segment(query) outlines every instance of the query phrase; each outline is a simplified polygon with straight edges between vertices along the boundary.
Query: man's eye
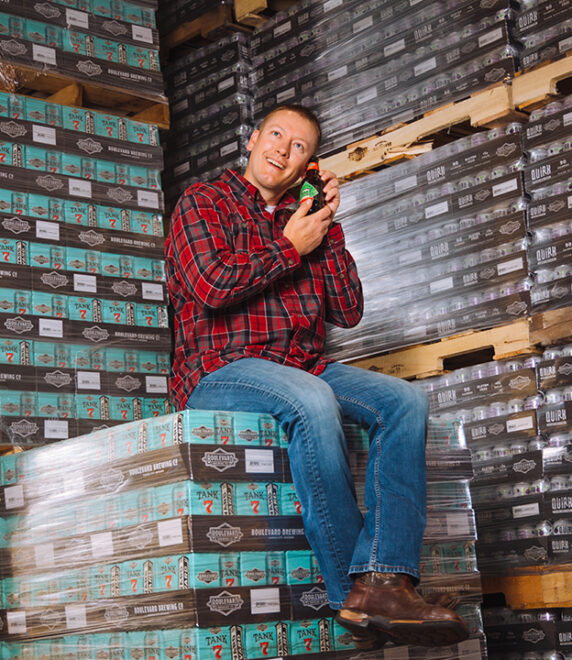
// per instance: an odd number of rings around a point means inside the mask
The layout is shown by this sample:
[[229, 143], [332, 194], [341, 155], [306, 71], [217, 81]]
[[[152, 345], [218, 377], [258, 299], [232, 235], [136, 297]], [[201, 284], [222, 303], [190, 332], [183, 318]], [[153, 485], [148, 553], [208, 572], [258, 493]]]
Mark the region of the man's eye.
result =
[[295, 146], [296, 149], [302, 151], [304, 151], [304, 145], [300, 143], [296, 143]]

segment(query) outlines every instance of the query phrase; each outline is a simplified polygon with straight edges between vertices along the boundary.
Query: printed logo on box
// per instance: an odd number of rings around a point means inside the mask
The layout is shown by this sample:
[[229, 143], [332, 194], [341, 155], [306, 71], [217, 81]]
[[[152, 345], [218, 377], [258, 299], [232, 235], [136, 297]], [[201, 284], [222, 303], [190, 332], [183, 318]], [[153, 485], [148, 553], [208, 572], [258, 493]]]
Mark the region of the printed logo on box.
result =
[[103, 71], [101, 67], [90, 60], [83, 61], [78, 61], [76, 64], [76, 68], [82, 73], [90, 77], [101, 75]]
[[124, 476], [122, 471], [115, 469], [109, 469], [100, 477], [99, 481], [100, 485], [107, 491], [115, 491], [124, 481]]
[[42, 613], [40, 618], [41, 624], [50, 630], [53, 630], [57, 628], [62, 626], [63, 620], [61, 613], [55, 612], [54, 610], [48, 609]]
[[152, 532], [148, 529], [144, 527], [139, 527], [128, 534], [127, 538], [128, 542], [130, 545], [139, 549], [143, 549], [151, 544], [153, 540], [153, 536]]
[[207, 606], [210, 610], [226, 616], [240, 609], [244, 603], [243, 599], [237, 594], [233, 595], [226, 591], [224, 591], [216, 595], [211, 596], [207, 602]]
[[256, 431], [254, 431], [251, 429], [245, 429], [247, 430], [240, 431], [238, 435], [242, 440], [244, 440], [249, 443], [254, 441], [258, 439], [259, 435]]
[[527, 631], [525, 631], [522, 635], [523, 640], [536, 644], [545, 638], [545, 633], [540, 629], [532, 628]]
[[102, 152], [103, 150], [103, 145], [99, 142], [91, 138], [84, 139], [79, 139], [76, 143], [79, 149], [91, 155]]
[[537, 546], [532, 546], [534, 547], [527, 548], [523, 554], [526, 559], [529, 559], [535, 562], [546, 559], [547, 557], [547, 552], [544, 548]]
[[18, 334], [22, 334], [25, 332], [30, 332], [33, 328], [33, 324], [30, 320], [24, 319], [21, 317], [14, 317], [16, 318], [7, 319], [4, 324], [7, 329]]
[[117, 387], [127, 392], [130, 392], [140, 388], [142, 384], [140, 379], [135, 378], [128, 374], [127, 376], [117, 378], [115, 382]]
[[58, 18], [62, 12], [56, 7], [50, 3], [46, 2], [42, 4], [38, 3], [37, 2], [34, 6], [35, 11], [43, 16], [48, 19]]
[[41, 281], [45, 284], [55, 289], [67, 285], [70, 279], [65, 275], [62, 274], [55, 271], [48, 273], [42, 274]]
[[523, 314], [527, 312], [527, 304], [522, 301], [518, 301], [510, 304], [506, 309], [507, 313], [513, 316], [518, 316]]
[[107, 192], [107, 196], [119, 203], [123, 203], [133, 199], [133, 195], [128, 191], [118, 187], [114, 188], [110, 188]]
[[323, 607], [328, 605], [329, 601], [328, 600], [327, 594], [324, 590], [314, 586], [311, 590], [304, 592], [300, 598], [300, 602], [306, 607], [309, 607], [317, 611]]
[[211, 452], [206, 452], [201, 459], [206, 466], [221, 472], [234, 467], [238, 464], [239, 460], [235, 454], [228, 452], [221, 448], [218, 448]]
[[23, 232], [29, 231], [31, 226], [29, 222], [16, 217], [12, 217], [3, 220], [2, 225], [6, 230], [10, 231], [15, 234], [25, 233]]
[[68, 385], [72, 382], [72, 377], [68, 374], [62, 372], [58, 370], [45, 374], [44, 378], [45, 382], [57, 388], [59, 388]]
[[109, 338], [109, 334], [107, 330], [103, 329], [98, 326], [94, 326], [86, 329], [81, 333], [84, 337], [95, 343], [105, 341]]
[[35, 434], [39, 431], [39, 427], [34, 423], [27, 420], [23, 419], [19, 421], [10, 424], [9, 428], [11, 432], [24, 438], [28, 437]]
[[511, 221], [506, 223], [499, 228], [499, 233], [506, 235], [510, 235], [517, 231], [520, 227], [520, 222], [516, 221]]
[[126, 26], [116, 21], [106, 21], [102, 24], [102, 28], [109, 33], [115, 36], [119, 36], [125, 34], [127, 30]]
[[120, 282], [112, 284], [112, 290], [119, 295], [126, 297], [135, 295], [137, 292], [137, 288], [135, 284], [123, 280]]
[[213, 435], [214, 431], [212, 431], [214, 430], [204, 426], [196, 427], [192, 430], [192, 434], [204, 440]]
[[49, 191], [53, 191], [58, 190], [64, 188], [64, 183], [62, 179], [59, 179], [51, 175], [44, 175], [36, 178], [36, 183], [41, 187]]
[[22, 55], [27, 52], [27, 47], [23, 44], [11, 39], [11, 40], [0, 42], [0, 48], [4, 52], [10, 55], [15, 56]]
[[128, 611], [126, 607], [115, 604], [105, 609], [104, 617], [107, 622], [112, 625], [117, 625], [123, 623], [129, 619], [129, 615]]
[[528, 377], [520, 375], [514, 378], [509, 381], [509, 387], [513, 389], [519, 390], [524, 389], [530, 385], [531, 379]]
[[79, 239], [84, 243], [86, 243], [91, 246], [95, 246], [105, 242], [104, 236], [92, 230], [85, 232], [81, 232], [79, 235]]
[[210, 527], [206, 536], [211, 542], [216, 543], [224, 547], [227, 547], [240, 541], [244, 537], [242, 530], [238, 527], [234, 527], [227, 523], [223, 523], [216, 527]]
[[520, 473], [525, 474], [533, 470], [536, 466], [536, 462], [532, 460], [527, 459], [523, 459], [513, 465], [513, 470]]
[[197, 574], [197, 579], [201, 582], [206, 583], [204, 584], [209, 584], [219, 579], [219, 573], [210, 569], [206, 569], [206, 570], [201, 572]]
[[13, 138], [24, 136], [27, 132], [25, 126], [19, 124], [12, 120], [8, 122], [0, 122], [0, 130], [4, 133], [8, 135]]

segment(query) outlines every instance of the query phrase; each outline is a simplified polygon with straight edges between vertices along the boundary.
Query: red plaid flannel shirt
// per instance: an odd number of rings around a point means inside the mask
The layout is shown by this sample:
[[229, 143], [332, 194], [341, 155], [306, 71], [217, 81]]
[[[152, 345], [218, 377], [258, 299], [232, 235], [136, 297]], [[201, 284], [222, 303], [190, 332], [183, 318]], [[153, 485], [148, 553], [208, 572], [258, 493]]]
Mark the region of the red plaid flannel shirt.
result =
[[172, 217], [165, 248], [168, 287], [174, 312], [175, 347], [171, 380], [171, 393], [178, 408], [184, 408], [187, 398], [202, 376], [242, 357], [257, 357], [300, 368], [315, 374], [321, 373], [328, 361], [323, 356], [327, 322], [343, 327], [352, 327], [360, 321], [363, 307], [362, 290], [354, 260], [346, 249], [342, 228], [339, 224], [333, 224], [320, 248], [302, 258], [282, 231], [296, 202], [289, 193], [285, 194], [272, 215], [265, 208], [265, 203], [257, 188], [235, 172], [228, 170], [216, 182], [192, 184], [179, 200]]

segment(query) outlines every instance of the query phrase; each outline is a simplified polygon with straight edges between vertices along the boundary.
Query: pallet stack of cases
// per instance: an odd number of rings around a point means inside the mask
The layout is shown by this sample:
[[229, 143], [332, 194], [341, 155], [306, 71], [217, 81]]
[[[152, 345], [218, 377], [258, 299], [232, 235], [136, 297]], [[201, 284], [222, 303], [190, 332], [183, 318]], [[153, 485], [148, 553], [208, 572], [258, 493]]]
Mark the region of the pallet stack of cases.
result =
[[[460, 425], [438, 419], [430, 425], [427, 454], [429, 515], [422, 556], [422, 592], [454, 602], [470, 624], [471, 638], [457, 646], [431, 650], [395, 645], [373, 654], [359, 653], [353, 646], [351, 635], [334, 621], [317, 563], [307, 544], [288, 465], [285, 436], [271, 416], [241, 413], [187, 411], [153, 419], [138, 421], [1, 458], [2, 554], [2, 657], [8, 660], [41, 659], [143, 658], [192, 660], [302, 657], [416, 659], [461, 657], [476, 660], [486, 656], [479, 605], [481, 592], [475, 557], [475, 524], [467, 486], [473, 470]], [[367, 453], [367, 433], [350, 423], [346, 427], [357, 485], [363, 483]]]
[[49, 84], [58, 75], [68, 83], [100, 85], [102, 92], [140, 90], [151, 101], [164, 99], [162, 76], [157, 69], [158, 40], [153, 7], [147, 2], [101, 2], [35, 3], [10, 2], [3, 5], [0, 68], [5, 91], [0, 94], [1, 167], [2, 171], [0, 244], [2, 248], [0, 346], [1, 378], [0, 407], [2, 444], [30, 446], [76, 436], [96, 428], [170, 412], [167, 385], [170, 346], [162, 241], [163, 195], [161, 185], [162, 154], [156, 126], [108, 112], [58, 104], [40, 97], [15, 93], [20, 86]]
[[164, 70], [171, 111], [171, 128], [166, 142], [164, 180], [167, 207], [173, 207], [181, 191], [194, 182], [214, 179], [228, 167], [243, 172], [247, 162], [246, 144], [254, 127], [253, 120], [253, 92], [250, 80], [251, 63], [248, 37], [243, 32], [223, 38], [180, 57], [174, 58]]

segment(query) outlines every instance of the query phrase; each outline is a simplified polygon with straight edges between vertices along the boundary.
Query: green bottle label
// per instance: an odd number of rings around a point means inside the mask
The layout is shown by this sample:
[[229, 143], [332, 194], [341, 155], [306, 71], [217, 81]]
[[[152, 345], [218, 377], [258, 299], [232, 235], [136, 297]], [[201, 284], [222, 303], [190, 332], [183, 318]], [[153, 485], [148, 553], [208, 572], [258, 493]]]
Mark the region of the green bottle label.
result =
[[308, 199], [314, 198], [320, 192], [310, 183], [305, 181], [302, 185], [300, 190], [299, 201], [302, 202]]

